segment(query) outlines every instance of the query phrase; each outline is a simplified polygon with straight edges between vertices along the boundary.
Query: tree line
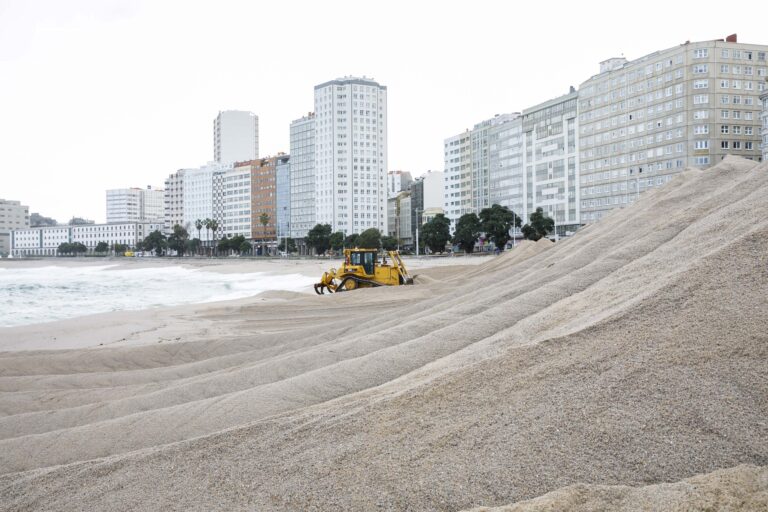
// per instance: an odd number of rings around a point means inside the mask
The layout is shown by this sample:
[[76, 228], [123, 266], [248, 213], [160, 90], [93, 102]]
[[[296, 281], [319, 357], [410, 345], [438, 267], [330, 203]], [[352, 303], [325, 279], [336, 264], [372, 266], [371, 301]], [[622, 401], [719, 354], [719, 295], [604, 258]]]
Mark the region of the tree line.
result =
[[[467, 253], [472, 253], [481, 235], [485, 234], [486, 238], [494, 243], [499, 250], [503, 250], [511, 238], [510, 232], [513, 227], [520, 228], [524, 238], [534, 241], [546, 236], [554, 230], [554, 220], [546, 216], [542, 208], [538, 208], [530, 217], [529, 223], [523, 225], [519, 216], [505, 206], [495, 204], [488, 208], [482, 209], [479, 214], [471, 213], [463, 215], [458, 219], [453, 237], [450, 233], [450, 220], [443, 214], [437, 215], [421, 226], [419, 244], [420, 248], [426, 247], [433, 253], [444, 253], [449, 242], [457, 245]], [[359, 234], [344, 235], [341, 231], [333, 232], [330, 224], [317, 224], [307, 233], [307, 245], [313, 248], [316, 254], [323, 254], [330, 249], [339, 250], [345, 247], [354, 247], [393, 250], [397, 248], [399, 242], [396, 238], [382, 235], [378, 229], [370, 228]], [[291, 252], [295, 251], [292, 239], [288, 239], [288, 247]], [[284, 250], [284, 243], [281, 242], [280, 250]]]

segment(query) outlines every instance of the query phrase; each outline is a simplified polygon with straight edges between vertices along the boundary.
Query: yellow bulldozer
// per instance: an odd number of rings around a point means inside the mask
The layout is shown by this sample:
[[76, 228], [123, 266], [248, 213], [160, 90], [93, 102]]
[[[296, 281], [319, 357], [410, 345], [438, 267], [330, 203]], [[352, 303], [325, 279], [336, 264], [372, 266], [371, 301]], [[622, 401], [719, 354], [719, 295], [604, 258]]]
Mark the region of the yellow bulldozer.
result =
[[[344, 261], [338, 270], [333, 268], [323, 274], [320, 282], [314, 285], [316, 293], [322, 295], [326, 290], [330, 293], [382, 286], [393, 286], [409, 284], [413, 284], [413, 279], [408, 272], [402, 260], [398, 251], [387, 251], [379, 262], [378, 253], [376, 249], [355, 248], [344, 250]], [[386, 261], [388, 253], [390, 262]]]

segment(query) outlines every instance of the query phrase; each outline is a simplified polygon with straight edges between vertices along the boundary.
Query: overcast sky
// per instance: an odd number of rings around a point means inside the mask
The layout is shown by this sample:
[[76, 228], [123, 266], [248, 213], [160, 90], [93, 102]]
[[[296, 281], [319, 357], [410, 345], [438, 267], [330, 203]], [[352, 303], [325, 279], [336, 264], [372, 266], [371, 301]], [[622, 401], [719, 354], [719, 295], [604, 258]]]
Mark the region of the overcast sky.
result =
[[630, 59], [686, 42], [722, 38], [736, 31], [741, 42], [768, 44], [765, 4], [753, 0], [731, 4], [699, 2], [484, 2], [306, 1], [242, 1], [0, 0], [0, 198], [20, 200], [32, 210], [64, 222], [73, 216], [105, 221], [105, 189], [163, 184], [165, 177], [179, 168], [196, 167], [212, 159], [212, 121], [220, 109], [253, 110], [260, 118], [260, 156], [289, 151], [289, 122], [313, 109], [313, 85], [346, 75], [369, 76], [388, 87], [389, 168], [407, 170], [415, 176], [443, 166], [442, 140], [496, 114], [518, 111], [564, 93], [597, 72], [599, 60], [622, 55]]

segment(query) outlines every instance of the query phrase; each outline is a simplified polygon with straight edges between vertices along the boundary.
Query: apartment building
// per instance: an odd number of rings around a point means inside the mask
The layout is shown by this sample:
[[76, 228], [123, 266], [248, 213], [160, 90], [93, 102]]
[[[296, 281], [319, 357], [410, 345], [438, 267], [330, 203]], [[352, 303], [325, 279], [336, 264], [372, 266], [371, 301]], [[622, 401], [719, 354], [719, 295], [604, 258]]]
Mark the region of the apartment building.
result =
[[184, 203], [183, 198], [185, 169], [181, 169], [169, 175], [164, 182], [164, 195], [163, 199], [164, 219], [164, 233], [169, 234], [173, 232], [173, 226], [177, 225], [182, 225], [184, 221]]
[[279, 154], [277, 158], [276, 167], [276, 228], [278, 237], [286, 237], [290, 236], [291, 200], [290, 187], [291, 160], [289, 155]]
[[768, 87], [764, 86], [765, 90], [760, 96], [760, 100], [762, 105], [761, 120], [762, 158], [762, 162], [768, 162]]
[[[522, 191], [525, 199], [522, 210], [512, 208], [526, 223], [531, 213], [541, 207], [547, 215], [554, 220], [557, 232], [561, 235], [573, 233], [579, 226], [579, 204], [577, 112], [577, 92], [573, 89], [567, 94], [524, 110], [522, 114], [523, 152], [524, 178], [522, 182]], [[494, 150], [499, 153], [499, 147]]]
[[388, 198], [395, 197], [401, 192], [408, 189], [413, 181], [413, 179], [410, 172], [397, 170], [398, 171], [389, 171], [387, 174], [387, 182]]
[[232, 110], [219, 112], [213, 123], [213, 138], [214, 160], [221, 164], [232, 164], [236, 162], [255, 160], [259, 158], [259, 139], [258, 116], [251, 112]]
[[111, 189], [106, 191], [106, 223], [133, 222], [157, 222], [163, 220], [165, 216], [164, 205], [164, 189], [154, 189], [148, 185], [146, 189], [138, 188], [131, 188]]
[[11, 253], [12, 246], [11, 239], [11, 231], [17, 229], [22, 229], [30, 227], [29, 211], [29, 207], [21, 204], [19, 201], [15, 201], [0, 199], [0, 257], [4, 257]]
[[[263, 242], [276, 242], [276, 218], [277, 196], [276, 169], [279, 157], [268, 157], [250, 162], [251, 174], [251, 239]], [[268, 221], [266, 225], [261, 223], [261, 217], [264, 213], [268, 216]]]
[[315, 201], [316, 223], [331, 224], [333, 231], [340, 231], [346, 234], [359, 233], [369, 228], [376, 228], [383, 232], [387, 230], [387, 185], [386, 181], [387, 165], [387, 88], [369, 78], [345, 77], [315, 86], [315, 176], [316, 190]]
[[[251, 165], [247, 163], [235, 163], [233, 168], [215, 171], [212, 175], [212, 219], [216, 220], [218, 224], [216, 238], [229, 237], [241, 235], [249, 239], [252, 231], [251, 200]], [[189, 230], [196, 229], [194, 222]]]
[[303, 239], [316, 224], [315, 197], [315, 114], [310, 112], [307, 116], [293, 121], [290, 126], [290, 237], [297, 239]]
[[463, 215], [473, 211], [472, 198], [472, 183], [471, 132], [467, 129], [464, 133], [445, 139], [444, 144], [444, 204], [443, 208], [446, 216], [451, 222], [453, 228], [457, 220]]
[[[221, 164], [211, 162], [199, 168], [185, 169], [182, 175], [182, 190], [183, 211], [182, 220], [179, 224], [189, 230], [193, 230], [196, 220], [214, 219], [221, 225], [221, 220], [215, 218], [213, 207], [213, 179], [214, 173], [222, 173], [234, 168], [232, 164]], [[200, 233], [202, 241], [207, 242], [220, 237], [221, 231], [214, 232], [205, 230]]]
[[600, 73], [590, 78], [579, 86], [579, 122], [580, 205], [582, 222], [596, 221], [612, 209], [631, 204], [644, 191], [661, 186], [688, 166], [707, 168], [717, 163], [728, 153], [751, 159], [759, 159], [760, 97], [765, 88], [767, 46], [739, 43], [734, 35], [722, 40], [691, 42], [653, 53], [632, 61], [621, 58], [608, 59], [600, 64]]

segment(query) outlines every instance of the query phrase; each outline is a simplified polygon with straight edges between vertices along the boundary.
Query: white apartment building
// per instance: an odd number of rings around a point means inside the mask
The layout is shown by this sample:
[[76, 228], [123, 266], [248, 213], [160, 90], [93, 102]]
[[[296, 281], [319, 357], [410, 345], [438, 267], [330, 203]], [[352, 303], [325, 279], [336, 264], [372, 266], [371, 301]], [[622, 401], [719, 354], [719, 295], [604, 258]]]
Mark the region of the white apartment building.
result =
[[388, 198], [395, 197], [401, 192], [408, 189], [413, 181], [413, 179], [410, 172], [405, 171], [390, 171], [387, 173], [388, 189]]
[[519, 117], [512, 121], [499, 126], [489, 134], [490, 142], [490, 204], [498, 204], [508, 207], [522, 219], [526, 218], [525, 211], [527, 207], [527, 201], [525, 171], [525, 135], [523, 131], [523, 117]]
[[735, 35], [722, 40], [687, 43], [630, 61], [623, 58], [610, 59], [601, 63], [600, 73], [583, 82], [579, 89], [579, 141], [581, 222], [596, 221], [612, 209], [632, 203], [643, 191], [661, 186], [687, 166], [710, 167], [730, 153], [756, 160], [759, 156], [760, 105], [759, 96], [765, 89], [768, 46], [737, 43]]
[[316, 224], [315, 197], [316, 193], [315, 174], [315, 114], [310, 112], [307, 116], [293, 121], [290, 126], [290, 237], [297, 239], [303, 239]]
[[446, 216], [451, 222], [452, 229], [454, 228], [457, 220], [464, 214], [473, 212], [472, 199], [472, 183], [471, 132], [467, 130], [463, 133], [444, 140], [444, 196], [443, 207]]
[[[223, 172], [233, 168], [231, 164], [210, 163], [197, 169], [185, 169], [183, 175], [183, 213], [181, 225], [191, 232], [194, 228], [196, 219], [203, 220], [207, 218], [214, 219], [221, 225], [221, 219], [215, 219], [213, 208], [213, 176], [215, 172]], [[213, 240], [214, 233], [205, 229], [201, 234], [201, 241]], [[217, 231], [216, 236], [220, 235], [222, 231]]]
[[444, 173], [440, 171], [426, 171], [428, 172], [421, 176], [423, 183], [423, 208], [443, 208]]
[[182, 225], [184, 216], [183, 187], [185, 170], [181, 169], [172, 174], [171, 173], [165, 181], [164, 200], [164, 232], [169, 235], [173, 230], [173, 226], [177, 225]]
[[153, 231], [162, 229], [162, 222], [148, 223], [132, 222], [130, 223], [102, 224], [92, 224], [69, 226], [56, 226], [21, 229], [12, 231], [12, 255], [17, 256], [56, 256], [59, 244], [80, 242], [92, 252], [100, 242], [104, 242], [111, 246], [115, 244], [123, 244], [129, 247], [135, 247], [138, 241], [142, 241]]
[[223, 164], [230, 164], [258, 159], [259, 149], [259, 140], [258, 117], [252, 112], [232, 110], [219, 112], [213, 123], [214, 161]]
[[345, 77], [315, 86], [315, 148], [316, 194], [315, 199], [316, 223], [329, 223], [334, 231], [341, 231], [346, 234], [359, 233], [369, 228], [375, 228], [387, 233], [387, 193], [386, 189], [387, 157], [387, 88], [368, 78]]
[[516, 211], [525, 224], [531, 214], [540, 206], [546, 215], [554, 220], [557, 231], [561, 236], [575, 232], [579, 225], [579, 192], [577, 110], [578, 93], [572, 87], [570, 93], [524, 110], [522, 116], [522, 130], [524, 137], [523, 163], [525, 170], [524, 179], [522, 183], [525, 200], [522, 211]]
[[[240, 235], [251, 238], [251, 164], [245, 164], [229, 169], [214, 171], [212, 175], [212, 219], [216, 219], [219, 225], [216, 236], [220, 238], [225, 235], [230, 237]], [[197, 237], [198, 233], [194, 221], [190, 225], [189, 229], [192, 236]], [[204, 227], [199, 234], [203, 234]], [[200, 217], [201, 221], [206, 217]]]
[[501, 127], [513, 122], [520, 113], [509, 113], [496, 116], [475, 125], [472, 130], [467, 130], [463, 133], [444, 140], [444, 196], [443, 207], [446, 217], [450, 219], [453, 230], [458, 219], [465, 214], [479, 211], [491, 205], [491, 157], [490, 144], [495, 134]]
[[164, 189], [154, 189], [149, 185], [146, 189], [134, 188], [111, 189], [106, 191], [106, 217], [107, 223], [128, 222], [156, 222], [164, 219]]
[[30, 227], [29, 212], [29, 207], [21, 204], [19, 201], [15, 201], [0, 199], [0, 257], [10, 254], [12, 246], [11, 241], [11, 231], [15, 229], [21, 229]]
[[762, 162], [768, 162], [768, 86], [766, 89], [760, 96], [760, 100], [762, 104], [761, 120], [762, 156]]

